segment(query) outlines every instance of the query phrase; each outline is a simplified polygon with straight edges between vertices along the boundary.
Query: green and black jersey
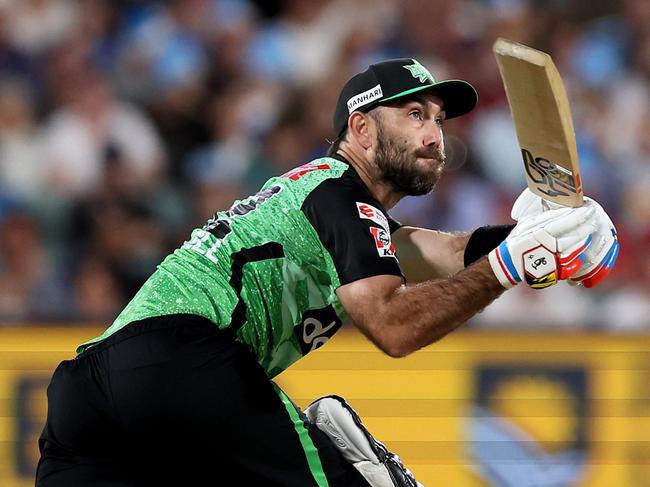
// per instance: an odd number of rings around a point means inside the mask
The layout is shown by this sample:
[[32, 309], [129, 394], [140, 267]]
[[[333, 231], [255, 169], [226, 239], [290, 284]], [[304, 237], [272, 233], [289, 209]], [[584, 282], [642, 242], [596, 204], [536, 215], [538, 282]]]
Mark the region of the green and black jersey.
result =
[[398, 228], [398, 224], [388, 216], [380, 204], [370, 193], [355, 170], [345, 161], [333, 158], [320, 158], [268, 181], [257, 194], [235, 202], [229, 210], [217, 212], [204, 227], [193, 231], [190, 239], [165, 259], [110, 327], [102, 335], [79, 347], [79, 352], [135, 321], [157, 316], [177, 314], [194, 314], [207, 318], [251, 348], [270, 377], [277, 375], [302, 356], [324, 344], [340, 327], [346, 315], [335, 291], [339, 286], [364, 278], [377, 275], [402, 275], [391, 239], [391, 232]]

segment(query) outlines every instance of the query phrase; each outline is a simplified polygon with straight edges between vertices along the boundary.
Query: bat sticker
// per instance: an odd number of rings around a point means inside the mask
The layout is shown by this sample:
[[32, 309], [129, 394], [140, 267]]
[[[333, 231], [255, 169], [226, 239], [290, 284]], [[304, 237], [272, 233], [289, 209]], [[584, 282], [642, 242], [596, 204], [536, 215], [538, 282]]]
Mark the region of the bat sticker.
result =
[[569, 196], [569, 193], [575, 193], [583, 191], [579, 175], [575, 178], [573, 172], [542, 157], [534, 157], [532, 153], [526, 149], [522, 149], [522, 155], [527, 174], [534, 183], [538, 184], [539, 191], [551, 197], [560, 196]]

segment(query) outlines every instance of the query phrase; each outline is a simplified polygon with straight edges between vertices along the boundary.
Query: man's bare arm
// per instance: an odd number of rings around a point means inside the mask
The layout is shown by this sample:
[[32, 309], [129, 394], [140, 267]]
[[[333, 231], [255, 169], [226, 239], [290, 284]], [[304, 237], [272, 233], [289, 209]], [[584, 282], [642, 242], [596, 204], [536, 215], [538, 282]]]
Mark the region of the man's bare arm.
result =
[[353, 323], [384, 352], [393, 357], [405, 356], [436, 341], [457, 328], [499, 296], [504, 290], [492, 271], [487, 259], [483, 259], [445, 279], [432, 280], [414, 285], [405, 285], [400, 277], [384, 275], [367, 278], [340, 287], [337, 292], [341, 302]]
[[465, 248], [471, 234], [461, 233], [451, 233], [408, 226], [404, 226], [393, 232], [392, 236], [397, 255], [402, 263], [402, 270], [409, 283], [415, 283], [438, 278], [446, 278], [455, 274], [464, 268], [463, 260]]

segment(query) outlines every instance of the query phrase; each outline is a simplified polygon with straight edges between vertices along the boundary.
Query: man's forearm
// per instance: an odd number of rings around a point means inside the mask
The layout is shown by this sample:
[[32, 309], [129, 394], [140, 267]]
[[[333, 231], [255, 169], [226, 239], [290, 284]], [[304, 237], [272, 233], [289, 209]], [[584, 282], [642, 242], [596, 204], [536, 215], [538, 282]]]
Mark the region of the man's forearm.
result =
[[432, 279], [449, 277], [464, 268], [464, 251], [471, 234], [441, 232], [441, 231], [412, 227], [401, 227], [394, 235], [394, 241], [404, 274], [410, 283], [421, 282]]
[[403, 356], [436, 341], [460, 326], [499, 296], [504, 290], [494, 275], [486, 258], [482, 258], [478, 262], [446, 279], [428, 281], [415, 285], [405, 285], [397, 289], [386, 304], [381, 323], [373, 335], [389, 348], [388, 353], [394, 356]]

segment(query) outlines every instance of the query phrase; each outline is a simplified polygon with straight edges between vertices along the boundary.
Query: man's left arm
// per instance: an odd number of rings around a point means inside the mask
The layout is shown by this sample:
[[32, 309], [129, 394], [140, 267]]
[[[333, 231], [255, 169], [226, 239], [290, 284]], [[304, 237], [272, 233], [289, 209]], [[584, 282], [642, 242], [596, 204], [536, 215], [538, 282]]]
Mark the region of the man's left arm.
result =
[[496, 248], [508, 235], [515, 225], [482, 226], [470, 233], [453, 233], [408, 226], [401, 227], [393, 232], [393, 240], [402, 270], [408, 282], [413, 283], [422, 282], [426, 280], [450, 277]]
[[450, 277], [464, 268], [464, 252], [468, 241], [470, 237], [470, 233], [451, 233], [409, 226], [402, 226], [392, 234], [397, 256], [400, 258], [400, 265], [408, 282], [415, 283], [433, 279]]

